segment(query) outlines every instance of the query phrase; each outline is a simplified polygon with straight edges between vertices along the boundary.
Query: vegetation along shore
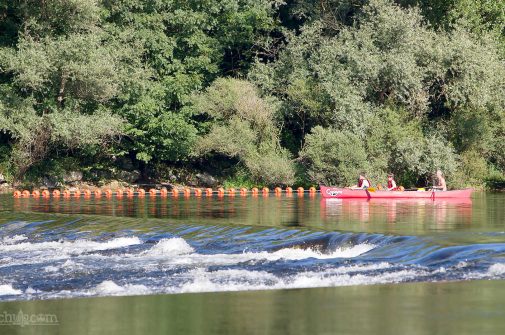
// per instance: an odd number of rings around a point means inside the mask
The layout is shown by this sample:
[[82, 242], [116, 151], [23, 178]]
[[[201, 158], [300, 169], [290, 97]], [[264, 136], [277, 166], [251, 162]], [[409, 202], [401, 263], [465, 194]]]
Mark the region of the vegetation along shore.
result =
[[321, 184], [340, 186], [354, 184], [358, 171], [366, 171], [373, 182], [385, 184], [387, 173], [394, 173], [397, 182], [407, 188], [429, 186], [434, 170], [442, 169], [451, 188], [475, 187], [504, 188], [505, 177], [505, 1], [471, 0], [304, 0], [143, 1], [139, 0], [100, 1], [96, 0], [12, 1], [0, 3], [0, 188], [56, 188], [109, 185], [113, 182], [125, 188], [133, 184], [188, 185], [218, 188], [309, 186]]

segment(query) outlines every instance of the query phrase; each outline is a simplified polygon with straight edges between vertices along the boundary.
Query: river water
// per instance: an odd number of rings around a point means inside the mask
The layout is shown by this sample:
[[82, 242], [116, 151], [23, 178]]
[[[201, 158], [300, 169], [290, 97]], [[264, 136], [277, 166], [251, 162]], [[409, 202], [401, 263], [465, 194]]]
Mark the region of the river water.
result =
[[[444, 312], [468, 303], [466, 314], [455, 313], [440, 330], [468, 333], [478, 324], [480, 333], [505, 329], [504, 281], [505, 277], [505, 194], [476, 193], [471, 201], [423, 200], [323, 200], [319, 196], [245, 197], [180, 198], [68, 199], [14, 199], [9, 196], [0, 196], [0, 300], [5, 308], [44, 309], [59, 313], [60, 319], [70, 311], [89, 310], [91, 304], [96, 311], [107, 305], [119, 307], [125, 303], [143, 305], [144, 310], [126, 311], [129, 320], [143, 314], [142, 331], [147, 331], [156, 318], [156, 306], [172, 310], [197, 308], [210, 326], [212, 315], [225, 308], [229, 319], [221, 326], [194, 328], [191, 333], [233, 333], [240, 313], [255, 313], [259, 319], [250, 327], [251, 333], [277, 333], [283, 323], [267, 323], [268, 313], [251, 310], [251, 306], [270, 305], [284, 322], [302, 322], [287, 317], [294, 314], [315, 315], [323, 332], [339, 330], [357, 334], [363, 325], [344, 329], [338, 320], [354, 309], [371, 324], [387, 320], [380, 303], [388, 300], [391, 322], [400, 314], [437, 318]], [[124, 330], [122, 322], [98, 323], [110, 330]], [[288, 333], [305, 333], [309, 325], [303, 322]], [[127, 298], [74, 299], [74, 297], [143, 296]], [[416, 325], [409, 333], [434, 333]], [[178, 322], [171, 320], [169, 324], [182, 331]], [[203, 294], [177, 295], [170, 294], [212, 292]], [[201, 311], [202, 306], [214, 306], [205, 312]], [[392, 333], [386, 326], [380, 333]], [[69, 314], [68, 319], [78, 318], [76, 314]], [[328, 310], [341, 312], [336, 316]], [[437, 311], [437, 305], [446, 307]]]

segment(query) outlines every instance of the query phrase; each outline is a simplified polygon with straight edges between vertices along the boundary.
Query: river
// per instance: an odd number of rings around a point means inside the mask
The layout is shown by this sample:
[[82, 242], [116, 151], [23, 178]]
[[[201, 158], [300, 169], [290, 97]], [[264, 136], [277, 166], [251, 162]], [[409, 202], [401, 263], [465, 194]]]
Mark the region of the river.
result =
[[185, 198], [15, 199], [5, 195], [0, 198], [0, 313], [53, 313], [58, 319], [58, 325], [0, 325], [10, 332], [85, 333], [101, 330], [105, 333], [160, 332], [215, 334], [244, 332], [257, 334], [272, 333], [410, 333], [414, 334], [453, 333], [503, 333], [505, 326], [505, 194], [476, 193], [471, 201], [429, 200], [323, 200], [319, 196], [217, 197]]

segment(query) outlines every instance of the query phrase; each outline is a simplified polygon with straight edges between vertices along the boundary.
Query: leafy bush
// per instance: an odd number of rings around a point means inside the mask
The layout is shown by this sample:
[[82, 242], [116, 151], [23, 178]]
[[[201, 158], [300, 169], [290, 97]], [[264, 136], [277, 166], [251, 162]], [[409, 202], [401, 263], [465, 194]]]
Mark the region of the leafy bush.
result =
[[311, 133], [307, 135], [305, 145], [300, 154], [300, 158], [306, 167], [308, 175], [313, 182], [329, 185], [337, 185], [341, 186], [354, 184], [360, 171], [365, 170], [369, 167], [366, 151], [362, 140], [356, 135], [350, 132], [316, 126]]
[[289, 158], [288, 152], [280, 147], [275, 114], [275, 104], [269, 103], [267, 99], [260, 97], [256, 88], [246, 81], [234, 79], [218, 79], [205, 93], [195, 97], [194, 108], [196, 112], [207, 116], [211, 125], [208, 133], [202, 136], [196, 147], [195, 155], [205, 155], [215, 153], [223, 154], [231, 158], [238, 158], [243, 167], [247, 170], [252, 180], [269, 185], [281, 184], [288, 185], [294, 183], [294, 167]]

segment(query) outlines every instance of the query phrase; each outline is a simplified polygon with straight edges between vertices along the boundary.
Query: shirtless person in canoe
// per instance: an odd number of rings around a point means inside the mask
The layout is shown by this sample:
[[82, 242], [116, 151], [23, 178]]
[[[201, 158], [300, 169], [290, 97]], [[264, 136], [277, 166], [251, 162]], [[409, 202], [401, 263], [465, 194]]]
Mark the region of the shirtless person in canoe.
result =
[[433, 189], [439, 191], [447, 191], [447, 187], [445, 179], [441, 170], [439, 168], [436, 172], [436, 176], [434, 184]]

